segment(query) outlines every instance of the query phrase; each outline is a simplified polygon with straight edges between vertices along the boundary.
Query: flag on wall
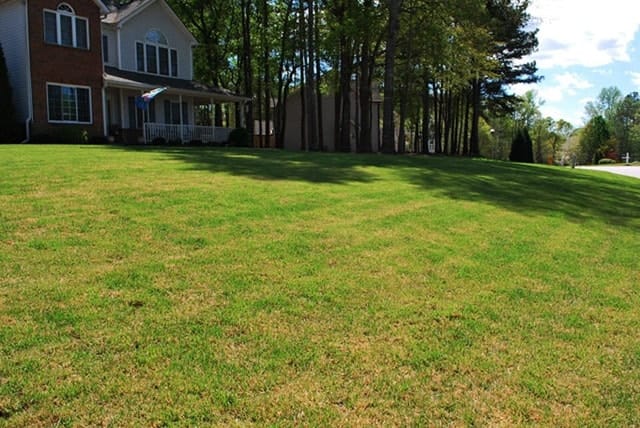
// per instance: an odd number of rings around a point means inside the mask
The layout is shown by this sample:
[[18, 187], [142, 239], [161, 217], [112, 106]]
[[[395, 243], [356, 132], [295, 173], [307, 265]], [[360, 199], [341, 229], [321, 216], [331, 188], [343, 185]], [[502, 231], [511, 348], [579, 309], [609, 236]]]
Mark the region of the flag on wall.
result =
[[169, 88], [165, 87], [160, 87], [162, 88], [157, 88], [145, 93], [140, 96], [136, 97], [135, 102], [137, 107], [144, 110], [148, 108], [148, 106], [152, 99]]

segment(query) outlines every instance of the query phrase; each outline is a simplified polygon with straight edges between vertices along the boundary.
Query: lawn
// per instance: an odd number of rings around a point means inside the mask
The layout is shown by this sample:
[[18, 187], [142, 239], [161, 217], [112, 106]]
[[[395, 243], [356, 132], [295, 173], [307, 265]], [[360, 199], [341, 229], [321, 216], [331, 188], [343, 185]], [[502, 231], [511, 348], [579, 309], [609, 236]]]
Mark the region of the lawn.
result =
[[234, 149], [101, 147], [97, 146], [0, 146], [0, 426], [329, 426], [471, 425], [632, 426], [640, 423], [640, 180], [595, 172], [479, 160], [403, 156], [316, 154]]

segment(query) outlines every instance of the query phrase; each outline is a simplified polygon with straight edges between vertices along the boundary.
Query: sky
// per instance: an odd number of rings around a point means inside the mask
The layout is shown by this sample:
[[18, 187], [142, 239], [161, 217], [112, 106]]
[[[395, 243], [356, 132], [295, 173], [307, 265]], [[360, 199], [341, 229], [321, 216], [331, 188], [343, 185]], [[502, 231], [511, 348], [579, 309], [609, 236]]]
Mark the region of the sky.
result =
[[530, 58], [537, 62], [539, 75], [545, 77], [540, 83], [528, 85], [515, 85], [513, 92], [520, 94], [533, 89], [543, 103], [540, 109], [543, 115], [568, 121], [576, 127], [584, 126], [584, 105], [597, 97], [603, 87], [617, 86], [624, 95], [634, 91], [640, 92], [640, 2], [633, 0], [531, 0], [529, 11], [538, 27], [539, 49]]

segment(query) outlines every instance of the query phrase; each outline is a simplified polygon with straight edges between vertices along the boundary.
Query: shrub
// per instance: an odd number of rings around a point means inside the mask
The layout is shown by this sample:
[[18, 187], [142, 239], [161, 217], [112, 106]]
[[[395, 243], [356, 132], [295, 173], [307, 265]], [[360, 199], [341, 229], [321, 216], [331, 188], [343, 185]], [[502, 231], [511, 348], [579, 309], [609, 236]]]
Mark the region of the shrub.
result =
[[36, 144], [53, 144], [57, 142], [54, 136], [53, 136], [49, 134], [35, 134], [30, 137], [29, 143]]
[[249, 147], [250, 143], [250, 136], [248, 130], [244, 128], [237, 128], [230, 132], [229, 139], [229, 145], [237, 147]]
[[63, 127], [65, 128], [53, 129], [47, 133], [35, 134], [30, 137], [30, 143], [39, 144], [86, 144], [90, 142], [89, 135], [86, 129], [70, 127]]
[[600, 165], [609, 164], [614, 164], [616, 163], [615, 160], [608, 158], [603, 158], [598, 161], [599, 166]]
[[165, 138], [161, 137], [157, 137], [153, 139], [151, 143], [152, 145], [156, 145], [160, 146], [163, 145], [167, 145], [167, 142]]
[[104, 145], [109, 144], [109, 141], [107, 137], [98, 135], [95, 135], [88, 138], [88, 144], [97, 145]]

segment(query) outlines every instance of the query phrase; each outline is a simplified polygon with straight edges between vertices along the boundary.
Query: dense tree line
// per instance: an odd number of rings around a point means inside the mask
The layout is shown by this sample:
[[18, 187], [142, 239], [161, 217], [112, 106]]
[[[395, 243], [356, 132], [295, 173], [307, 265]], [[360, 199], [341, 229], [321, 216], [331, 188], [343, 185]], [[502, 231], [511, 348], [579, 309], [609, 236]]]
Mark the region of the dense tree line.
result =
[[[569, 139], [576, 131], [570, 123], [562, 119], [556, 120], [550, 117], [544, 117], [540, 111], [544, 101], [537, 98], [537, 94], [533, 91], [529, 91], [524, 94], [513, 99], [514, 109], [508, 114], [490, 115], [482, 125], [480, 129], [485, 131], [484, 139], [485, 143], [482, 152], [483, 156], [503, 160], [507, 159], [523, 162], [548, 163], [556, 163], [569, 162], [570, 157], [563, 149]], [[492, 128], [487, 132], [488, 127]]]
[[[437, 153], [469, 155], [480, 154], [480, 127], [483, 116], [513, 112], [519, 101], [505, 90], [509, 84], [538, 81], [535, 63], [522, 62], [523, 58], [537, 48], [536, 30], [531, 29], [527, 0], [267, 0], [168, 0], [170, 4], [200, 42], [195, 53], [196, 77], [211, 84], [228, 88], [255, 99], [248, 113], [248, 123], [259, 119], [261, 124], [274, 121], [277, 147], [282, 147], [287, 114], [284, 100], [290, 96], [300, 96], [303, 111], [300, 132], [301, 149], [323, 150], [327, 136], [322, 135], [323, 110], [321, 96], [334, 93], [335, 142], [339, 150], [350, 151], [351, 125], [357, 118], [356, 150], [365, 152], [371, 148], [371, 111], [372, 87], [379, 81], [384, 94], [382, 150], [387, 153], [411, 151], [426, 152], [428, 143], [433, 143]], [[350, 94], [355, 86], [357, 95], [355, 102]]]
[[596, 100], [588, 103], [585, 107], [587, 123], [580, 136], [578, 150], [581, 162], [597, 163], [601, 159], [607, 157], [614, 160], [622, 160], [628, 152], [630, 157], [635, 160], [640, 159], [640, 96], [636, 91], [624, 96], [616, 86], [602, 89]]

